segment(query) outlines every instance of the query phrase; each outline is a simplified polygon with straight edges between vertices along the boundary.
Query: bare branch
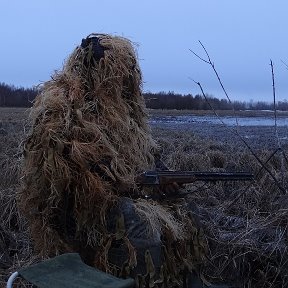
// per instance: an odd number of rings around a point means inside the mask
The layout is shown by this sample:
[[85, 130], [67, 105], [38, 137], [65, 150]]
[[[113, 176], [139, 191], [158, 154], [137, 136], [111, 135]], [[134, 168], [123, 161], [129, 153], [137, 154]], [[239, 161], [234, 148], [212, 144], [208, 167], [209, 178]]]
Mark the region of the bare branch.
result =
[[283, 158], [281, 158], [281, 166], [282, 178], [284, 182], [285, 167], [284, 166], [284, 159], [288, 159], [287, 158], [284, 151], [283, 151], [281, 143], [278, 132], [277, 119], [276, 94], [275, 83], [274, 66], [272, 60], [270, 59], [271, 72], [272, 80], [273, 101], [274, 107], [274, 123], [275, 137], [277, 141], [277, 144], [278, 148], [282, 153]]
[[208, 64], [210, 64], [209, 61], [206, 60], [201, 57], [192, 50], [190, 49], [189, 48], [190, 52], [191, 52], [198, 58], [202, 61]]
[[271, 72], [272, 80], [273, 99], [274, 109], [274, 121], [275, 133], [277, 137], [278, 141], [279, 140], [277, 128], [277, 120], [276, 103], [276, 98], [275, 85], [274, 68], [272, 60], [270, 59]]
[[288, 64], [282, 60], [281, 61], [285, 66], [288, 71]]
[[237, 115], [236, 115], [234, 107], [230, 98], [227, 92], [219, 75], [218, 72], [215, 67], [214, 63], [213, 63], [207, 50], [201, 41], [199, 41], [199, 42], [203, 49], [206, 55], [208, 60], [206, 60], [201, 57], [193, 51], [190, 48], [189, 50], [197, 57], [204, 62], [210, 65], [212, 68], [223, 91], [225, 95], [232, 107], [233, 112], [236, 122], [237, 127], [239, 126], [238, 121]]

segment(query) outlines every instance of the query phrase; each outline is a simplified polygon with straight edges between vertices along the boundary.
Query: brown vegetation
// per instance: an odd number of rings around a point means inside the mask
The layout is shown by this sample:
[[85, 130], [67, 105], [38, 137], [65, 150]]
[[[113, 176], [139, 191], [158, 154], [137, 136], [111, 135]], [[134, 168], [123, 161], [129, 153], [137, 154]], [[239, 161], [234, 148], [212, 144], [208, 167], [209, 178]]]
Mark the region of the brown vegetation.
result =
[[[282, 193], [268, 174], [255, 159], [248, 149], [239, 149], [239, 146], [227, 145], [220, 142], [204, 141], [190, 132], [170, 130], [155, 128], [154, 133], [163, 148], [166, 164], [174, 169], [193, 170], [226, 171], [231, 170], [242, 171], [253, 171], [256, 180], [251, 183], [220, 183], [208, 186], [198, 183], [185, 187], [191, 192], [189, 196], [199, 205], [199, 216], [209, 242], [210, 253], [203, 272], [206, 278], [212, 281], [231, 283], [237, 287], [284, 287], [287, 283], [287, 271], [288, 267], [287, 260], [288, 197]], [[276, 154], [271, 158], [271, 152], [262, 150], [258, 155], [263, 162], [269, 159], [267, 167], [282, 184], [287, 192], [288, 186], [287, 162], [283, 167], [282, 155]]]
[[[153, 131], [154, 137], [162, 147], [164, 161], [171, 169], [196, 170], [232, 171], [247, 170], [252, 171], [255, 175], [255, 180], [251, 183], [218, 183], [206, 185], [201, 182], [188, 185], [183, 189], [197, 204], [199, 208], [198, 215], [209, 243], [209, 251], [208, 258], [202, 272], [203, 277], [212, 282], [232, 283], [237, 287], [284, 287], [287, 283], [287, 251], [288, 197], [281, 192], [267, 173], [258, 163], [248, 150], [219, 142], [204, 140], [189, 132], [170, 130], [154, 127]], [[0, 286], [2, 287], [10, 273], [20, 267], [27, 265], [38, 260], [33, 257], [31, 241], [28, 233], [25, 219], [19, 215], [15, 200], [15, 196], [20, 184], [20, 170], [22, 154], [21, 142], [26, 131], [26, 115], [23, 110], [8, 110], [1, 110], [0, 146], [0, 203], [1, 207], [0, 246], [1, 261], [0, 266]], [[267, 166], [287, 191], [287, 165], [279, 152], [271, 157], [271, 152], [263, 151], [257, 151], [259, 157], [264, 161], [269, 160]]]

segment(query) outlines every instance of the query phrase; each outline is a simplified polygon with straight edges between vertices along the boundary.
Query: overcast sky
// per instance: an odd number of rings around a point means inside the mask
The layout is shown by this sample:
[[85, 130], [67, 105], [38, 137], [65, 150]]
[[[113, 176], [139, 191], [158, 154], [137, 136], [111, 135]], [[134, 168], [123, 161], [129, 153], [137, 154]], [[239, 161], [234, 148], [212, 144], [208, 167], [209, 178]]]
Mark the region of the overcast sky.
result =
[[138, 53], [144, 80], [143, 90], [152, 92], [167, 91], [194, 95], [200, 93], [199, 87], [191, 80], [199, 81], [207, 93], [219, 98], [225, 97], [211, 68], [192, 54], [190, 48], [202, 57], [206, 57], [198, 41], [204, 44], [211, 57], [227, 91], [232, 100], [273, 101], [270, 58], [274, 64], [277, 100], [288, 99], [288, 69], [283, 63], [288, 63], [288, 39], [287, 35], [288, 19], [288, 0], [282, 0], [200, 0], [196, 1], [190, 0], [147, 0], [143, 1], [131, 0], [40, 0], [0, 0], [1, 5], [0, 16], [0, 33], [1, 37], [0, 60], [0, 82], [26, 87], [32, 87], [50, 79], [54, 71], [61, 68], [64, 61], [85, 36], [94, 32], [108, 33], [126, 37], [138, 44]]

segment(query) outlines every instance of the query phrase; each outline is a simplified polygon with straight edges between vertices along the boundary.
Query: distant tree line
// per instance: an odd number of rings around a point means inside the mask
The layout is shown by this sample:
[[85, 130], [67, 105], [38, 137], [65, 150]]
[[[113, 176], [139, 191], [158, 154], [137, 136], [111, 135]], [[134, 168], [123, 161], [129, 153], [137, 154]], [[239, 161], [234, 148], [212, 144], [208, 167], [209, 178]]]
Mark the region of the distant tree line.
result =
[[[238, 110], [274, 110], [274, 104], [263, 101], [256, 101], [258, 102], [250, 101], [249, 102], [243, 101], [232, 101], [231, 103], [225, 99], [219, 99], [214, 97], [210, 95], [205, 95], [205, 98], [201, 95], [196, 95], [194, 96], [190, 94], [186, 95], [176, 94], [173, 92], [165, 92], [153, 93], [149, 92], [143, 94], [146, 102], [146, 107], [153, 109], [169, 109], [186, 110], [184, 109], [193, 110], [211, 110], [211, 107], [216, 110], [229, 110], [233, 109]], [[288, 104], [287, 100], [283, 101], [278, 101], [276, 105], [276, 110], [288, 111]]]
[[4, 83], [0, 83], [0, 106], [3, 107], [28, 107], [32, 106], [32, 102], [35, 98], [37, 94], [37, 89], [20, 87], [20, 88], [14, 86], [8, 85]]
[[[183, 109], [192, 110], [211, 110], [211, 106], [216, 110], [229, 110], [233, 108], [236, 110], [274, 110], [273, 103], [261, 101], [256, 102], [252, 101], [248, 102], [234, 101], [231, 103], [225, 99], [219, 99], [209, 95], [201, 96], [203, 95], [196, 95], [194, 96], [190, 94], [186, 95], [179, 94], [172, 92], [163, 92], [155, 93], [147, 92], [143, 93], [146, 104], [147, 107], [153, 109], [170, 109], [185, 110]], [[35, 88], [27, 88], [11, 86], [4, 83], [0, 83], [0, 107], [31, 107], [36, 96], [39, 91]], [[286, 101], [278, 101], [276, 108], [279, 110], [288, 111], [288, 102]]]

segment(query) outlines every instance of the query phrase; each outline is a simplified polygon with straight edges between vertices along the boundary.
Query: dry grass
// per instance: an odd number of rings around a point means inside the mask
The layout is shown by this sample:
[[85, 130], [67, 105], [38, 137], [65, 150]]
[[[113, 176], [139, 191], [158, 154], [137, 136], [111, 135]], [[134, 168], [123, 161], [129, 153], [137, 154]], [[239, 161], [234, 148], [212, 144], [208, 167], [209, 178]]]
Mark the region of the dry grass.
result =
[[[159, 142], [163, 151], [163, 159], [168, 166], [174, 169], [228, 171], [248, 170], [257, 175], [252, 183], [224, 183], [211, 184], [195, 183], [187, 186], [185, 190], [190, 192], [189, 197], [195, 201], [199, 208], [198, 215], [209, 243], [208, 260], [205, 265], [202, 272], [206, 279], [213, 282], [234, 283], [234, 287], [286, 287], [288, 280], [287, 248], [288, 196], [282, 194], [266, 172], [261, 168], [250, 152], [244, 150], [238, 151], [237, 147], [225, 145], [220, 142], [205, 141], [187, 132], [155, 128], [153, 132], [154, 136]], [[26, 127], [26, 116], [23, 110], [6, 109], [5, 119], [1, 118], [1, 127], [7, 132], [0, 134], [1, 145], [0, 150], [1, 181], [0, 186], [1, 225], [0, 230], [0, 255], [2, 256], [0, 265], [0, 286], [3, 286], [9, 274], [16, 269], [39, 260], [32, 257], [32, 247], [25, 219], [19, 215], [16, 204], [15, 196], [19, 186], [21, 158], [21, 143]], [[281, 155], [277, 154], [267, 164], [269, 168], [281, 182], [287, 191], [287, 162], [283, 170], [281, 166]], [[272, 154], [262, 150], [259, 155], [264, 162]], [[21, 121], [15, 121], [16, 116]]]
[[[187, 133], [161, 129], [154, 129], [154, 134], [162, 144], [165, 162], [174, 169], [196, 170], [237, 171], [243, 170], [253, 172], [256, 177], [252, 183], [221, 183], [213, 185], [203, 185], [203, 183], [196, 183], [187, 188], [191, 191], [190, 196], [199, 206], [199, 216], [209, 242], [209, 260], [206, 264], [203, 273], [209, 281], [215, 281], [232, 283], [238, 287], [286, 287], [288, 279], [287, 247], [288, 209], [288, 197], [281, 192], [267, 173], [261, 167], [249, 151], [241, 150], [235, 147], [200, 139], [194, 135]], [[279, 180], [287, 191], [288, 187], [287, 178], [288, 174], [287, 163], [281, 168], [281, 155], [275, 156], [267, 163], [267, 166]], [[264, 162], [272, 154], [262, 150], [259, 156]]]
[[27, 265], [33, 261], [31, 242], [29, 236], [25, 219], [18, 212], [16, 201], [16, 193], [19, 188], [19, 184], [22, 156], [21, 144], [27, 125], [27, 109], [9, 108], [1, 108], [0, 129], [0, 139], [1, 143], [0, 150], [0, 210], [1, 208], [0, 221], [0, 286], [3, 287], [8, 275], [13, 272], [19, 267]]

